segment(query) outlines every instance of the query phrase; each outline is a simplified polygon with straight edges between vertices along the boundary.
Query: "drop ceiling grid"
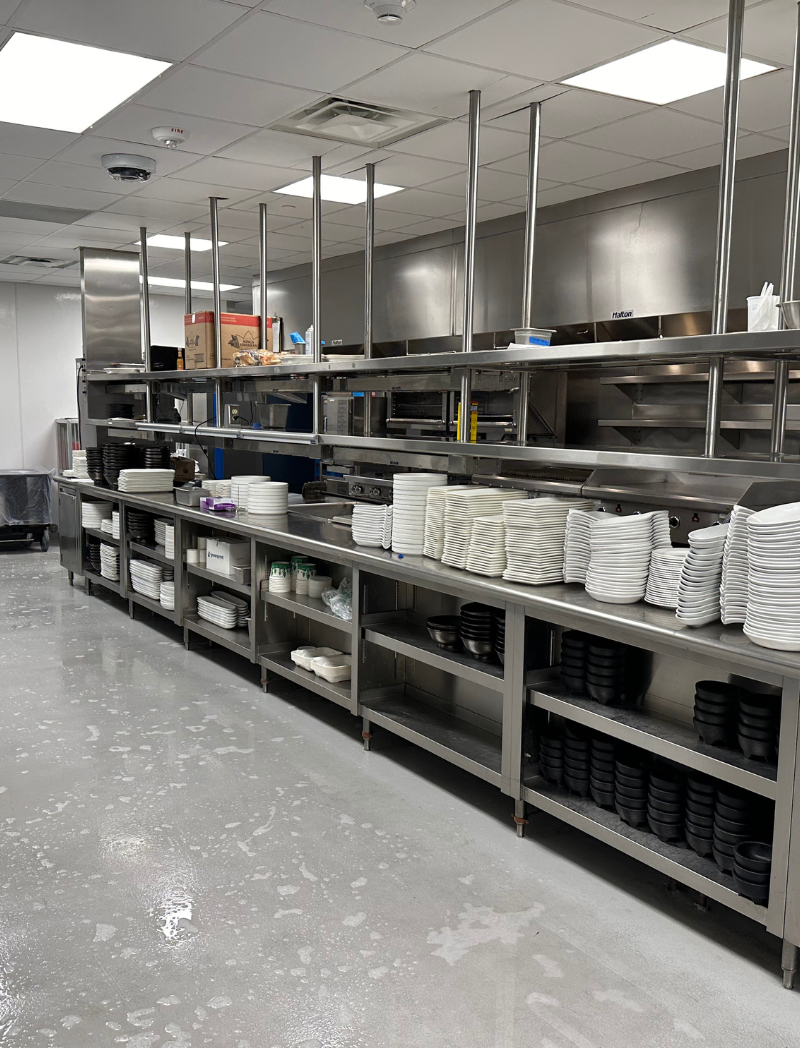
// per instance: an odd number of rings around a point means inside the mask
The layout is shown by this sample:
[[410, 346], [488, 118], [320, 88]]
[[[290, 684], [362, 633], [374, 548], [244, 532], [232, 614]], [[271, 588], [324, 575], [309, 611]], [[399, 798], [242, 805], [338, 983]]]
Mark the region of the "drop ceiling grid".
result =
[[[543, 100], [543, 136], [540, 203], [554, 203], [717, 163], [721, 134], [722, 92], [712, 91], [662, 107], [565, 87], [559, 80], [673, 35], [724, 48], [727, 0], [576, 0], [421, 0], [398, 28], [383, 27], [358, 0], [266, 0], [103, 0], [103, 18], [97, 18], [94, 0], [0, 0], [0, 44], [14, 29], [161, 58], [175, 63], [165, 74], [81, 135], [0, 123], [0, 198], [89, 211], [71, 227], [0, 218], [0, 242], [21, 251], [74, 259], [77, 243], [132, 249], [142, 223], [152, 232], [208, 234], [207, 196], [227, 197], [220, 213], [223, 281], [248, 283], [254, 265], [259, 201], [269, 204], [272, 262], [304, 261], [310, 253], [310, 202], [273, 192], [307, 173], [313, 153], [321, 153], [324, 170], [360, 178], [366, 162], [376, 162], [378, 179], [403, 187], [403, 192], [378, 201], [377, 229], [382, 244], [462, 224], [466, 145], [466, 91], [475, 86], [484, 92], [479, 219], [515, 213], [524, 208], [528, 103]], [[378, 150], [268, 130], [272, 123], [331, 93], [444, 118], [443, 125]], [[785, 148], [791, 76], [784, 68], [742, 84], [740, 156]], [[782, 67], [791, 61], [795, 0], [748, 0], [745, 24], [745, 53]], [[364, 208], [325, 203], [325, 255], [358, 250]], [[111, 151], [144, 153], [158, 160], [157, 175], [143, 187], [115, 185], [101, 169], [100, 156]], [[156, 146], [149, 131], [160, 124], [188, 127], [187, 142], [172, 152]], [[153, 268], [180, 275], [182, 262], [166, 253], [152, 257]]]

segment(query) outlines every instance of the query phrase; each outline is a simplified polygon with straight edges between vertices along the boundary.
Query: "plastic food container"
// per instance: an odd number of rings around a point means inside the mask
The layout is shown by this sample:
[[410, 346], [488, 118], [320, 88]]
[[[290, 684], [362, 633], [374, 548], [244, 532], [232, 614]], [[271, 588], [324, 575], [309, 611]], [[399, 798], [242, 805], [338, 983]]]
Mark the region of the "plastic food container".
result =
[[339, 654], [334, 656], [316, 656], [311, 661], [311, 667], [315, 674], [325, 679], [330, 683], [338, 683], [351, 679], [351, 655]]
[[515, 345], [530, 345], [549, 346], [554, 333], [553, 329], [526, 328], [515, 330]]
[[302, 646], [291, 653], [291, 657], [295, 664], [306, 670], [313, 670], [312, 659], [319, 657], [325, 657], [340, 656], [343, 654], [336, 649], [324, 646], [320, 647]]

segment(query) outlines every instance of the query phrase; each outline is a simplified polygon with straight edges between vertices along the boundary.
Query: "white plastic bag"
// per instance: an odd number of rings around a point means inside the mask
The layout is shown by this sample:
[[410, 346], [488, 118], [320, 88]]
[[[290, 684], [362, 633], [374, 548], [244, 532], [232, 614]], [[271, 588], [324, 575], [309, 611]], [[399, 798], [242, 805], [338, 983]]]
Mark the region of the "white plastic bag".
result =
[[760, 295], [748, 297], [747, 301], [748, 307], [748, 331], [759, 331], [778, 330], [780, 326], [779, 296], [773, 294], [773, 284], [765, 282]]

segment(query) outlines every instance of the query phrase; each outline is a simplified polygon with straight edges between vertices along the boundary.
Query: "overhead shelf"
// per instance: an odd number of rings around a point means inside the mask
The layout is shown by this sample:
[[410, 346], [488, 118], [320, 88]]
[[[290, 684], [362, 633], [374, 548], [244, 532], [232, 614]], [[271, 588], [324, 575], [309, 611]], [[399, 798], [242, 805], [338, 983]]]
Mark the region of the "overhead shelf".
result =
[[333, 614], [321, 599], [315, 598], [300, 594], [293, 593], [289, 596], [264, 590], [261, 597], [267, 604], [282, 608], [291, 612], [322, 623], [343, 631], [352, 632], [352, 621], [341, 619]]
[[188, 573], [208, 580], [232, 591], [247, 597], [251, 596], [251, 587], [243, 583], [239, 583], [230, 577], [217, 572], [212, 571], [200, 565], [187, 563], [185, 567]]
[[137, 553], [171, 567], [174, 565], [174, 561], [166, 556], [165, 552], [162, 552], [164, 547], [142, 543], [129, 538], [128, 543], [131, 552]]
[[104, 542], [114, 545], [120, 545], [120, 540], [107, 533], [102, 530], [84, 526], [83, 530], [85, 534]]

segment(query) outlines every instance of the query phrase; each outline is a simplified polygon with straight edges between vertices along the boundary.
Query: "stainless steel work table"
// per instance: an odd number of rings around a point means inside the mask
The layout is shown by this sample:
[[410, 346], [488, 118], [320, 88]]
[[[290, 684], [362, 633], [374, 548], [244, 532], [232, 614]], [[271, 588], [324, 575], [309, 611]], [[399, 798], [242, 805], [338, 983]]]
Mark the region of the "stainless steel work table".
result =
[[[128, 599], [130, 612], [142, 605], [183, 627], [187, 648], [193, 635], [223, 645], [261, 667], [264, 685], [280, 693], [284, 680], [299, 684], [361, 716], [366, 747], [374, 726], [383, 727], [496, 785], [514, 800], [518, 831], [524, 824], [526, 802], [643, 861], [674, 879], [756, 920], [784, 941], [784, 979], [792, 983], [800, 940], [800, 785], [797, 781], [798, 713], [800, 706], [800, 653], [779, 652], [753, 645], [738, 628], [715, 624], [699, 628], [682, 626], [669, 611], [642, 604], [612, 605], [595, 601], [580, 587], [568, 585], [529, 587], [473, 575], [430, 560], [354, 545], [348, 529], [319, 514], [326, 510], [309, 506], [281, 517], [223, 516], [177, 505], [170, 494], [123, 494], [59, 478], [59, 483], [83, 500], [110, 500], [121, 508], [120, 583], [106, 581], [83, 567], [86, 578]], [[527, 707], [537, 707], [755, 793], [775, 803], [773, 864], [769, 906], [760, 906], [736, 894], [727, 875], [682, 846], [661, 843], [653, 834], [629, 827], [616, 816], [526, 773], [523, 760], [523, 733]], [[740, 753], [699, 744], [692, 728], [646, 709], [619, 710], [565, 696], [551, 670], [526, 670], [526, 624], [532, 620], [577, 629], [633, 645], [676, 667], [676, 676], [735, 675], [781, 687], [783, 699], [778, 766], [745, 760]], [[506, 611], [505, 667], [489, 666], [435, 648], [421, 623], [403, 610], [403, 591], [462, 600], [478, 600]], [[153, 556], [153, 551], [125, 539], [125, 509], [129, 505], [175, 521], [175, 611], [131, 591], [128, 579], [129, 554]], [[308, 554], [353, 576], [353, 622], [336, 620], [321, 602], [293, 594], [259, 596], [269, 561], [293, 553]], [[427, 705], [417, 699], [413, 688], [375, 687], [367, 672], [373, 654], [425, 666], [427, 673], [447, 673], [459, 684], [496, 699], [499, 714], [496, 732], [457, 704]], [[286, 649], [269, 635], [269, 608], [311, 623], [324, 632], [316, 643], [349, 642], [353, 658], [352, 681], [334, 686], [293, 665]], [[251, 586], [236, 586], [200, 566], [185, 564], [183, 553], [199, 530], [212, 529], [251, 540]], [[227, 631], [198, 619], [192, 611], [197, 580], [210, 580], [251, 598], [251, 630]], [[373, 610], [367, 599], [372, 586], [392, 592], [392, 610]], [[107, 534], [86, 530], [92, 537], [112, 541]]]

